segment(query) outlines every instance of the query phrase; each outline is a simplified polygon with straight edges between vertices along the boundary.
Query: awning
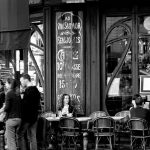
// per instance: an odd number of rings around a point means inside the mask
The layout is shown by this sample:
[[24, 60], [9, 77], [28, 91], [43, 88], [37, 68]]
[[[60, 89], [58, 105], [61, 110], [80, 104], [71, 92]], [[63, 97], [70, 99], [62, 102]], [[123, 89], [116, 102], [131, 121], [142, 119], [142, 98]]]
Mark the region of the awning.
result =
[[0, 0], [0, 50], [4, 50], [21, 49], [27, 49], [28, 47], [29, 42], [30, 38], [30, 31], [29, 12], [29, 4], [28, 0]]

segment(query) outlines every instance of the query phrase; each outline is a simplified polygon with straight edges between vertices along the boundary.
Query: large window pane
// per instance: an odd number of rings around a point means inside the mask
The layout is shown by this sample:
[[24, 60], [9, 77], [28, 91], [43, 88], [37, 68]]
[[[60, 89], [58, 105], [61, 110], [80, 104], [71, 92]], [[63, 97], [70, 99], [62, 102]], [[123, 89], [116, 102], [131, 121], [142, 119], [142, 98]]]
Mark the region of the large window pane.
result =
[[[149, 27], [150, 23], [150, 16], [140, 16], [138, 17], [139, 33], [138, 45], [139, 43], [138, 59], [139, 73], [139, 82], [141, 78], [140, 77], [147, 76], [149, 76], [150, 74], [150, 25]], [[148, 95], [149, 95], [149, 93], [145, 93]], [[140, 83], [139, 86], [140, 88]], [[148, 82], [147, 84], [149, 84]], [[142, 94], [144, 94], [143, 92]], [[139, 90], [140, 92], [140, 89]]]
[[33, 25], [35, 26], [34, 33], [32, 34], [30, 42], [30, 46], [32, 53], [34, 57], [33, 59], [30, 54], [29, 52], [28, 57], [28, 72], [31, 76], [32, 81], [34, 85], [36, 85], [41, 92], [43, 92], [43, 88], [39, 77], [38, 75], [36, 66], [34, 61], [32, 60], [35, 59], [35, 60], [43, 78], [44, 78], [44, 46], [42, 37], [43, 33], [43, 24], [38, 24], [40, 25]]
[[107, 33], [106, 31], [107, 36], [106, 41], [106, 71], [107, 75], [106, 88], [106, 104], [107, 110], [110, 115], [113, 115], [119, 111], [128, 109], [131, 105], [132, 95], [132, 58], [132, 50], [130, 45], [131, 39], [131, 29], [132, 31], [131, 24], [131, 20], [126, 17], [107, 17], [106, 19]]

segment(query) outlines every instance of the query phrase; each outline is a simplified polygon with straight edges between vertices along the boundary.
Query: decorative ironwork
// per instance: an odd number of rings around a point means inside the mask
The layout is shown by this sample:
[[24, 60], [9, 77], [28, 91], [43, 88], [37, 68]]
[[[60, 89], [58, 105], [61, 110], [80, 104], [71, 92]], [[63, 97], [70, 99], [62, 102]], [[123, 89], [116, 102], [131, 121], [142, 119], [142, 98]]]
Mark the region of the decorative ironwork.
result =
[[[126, 43], [124, 47], [124, 50], [120, 59], [117, 65], [114, 70], [113, 69], [112, 75], [106, 87], [105, 92], [105, 100], [106, 102], [106, 98], [113, 81], [118, 74], [121, 69], [121, 67], [122, 67], [127, 54], [129, 49], [131, 46], [131, 30], [129, 26], [124, 22], [131, 20], [131, 19], [129, 16], [128, 18], [122, 19], [116, 22], [112, 25], [111, 25], [106, 34], [105, 41], [105, 49], [107, 49], [107, 47], [117, 42], [120, 42], [125, 41]], [[120, 33], [116, 33], [117, 34], [119, 35], [117, 35], [112, 35], [112, 33], [114, 34], [113, 31], [116, 30], [116, 32], [117, 32], [117, 28]], [[119, 28], [123, 30], [124, 30], [124, 34], [122, 34], [119, 30], [120, 29]], [[110, 36], [112, 36], [111, 39]], [[105, 104], [106, 106], [106, 103]], [[106, 109], [107, 111], [107, 108]]]

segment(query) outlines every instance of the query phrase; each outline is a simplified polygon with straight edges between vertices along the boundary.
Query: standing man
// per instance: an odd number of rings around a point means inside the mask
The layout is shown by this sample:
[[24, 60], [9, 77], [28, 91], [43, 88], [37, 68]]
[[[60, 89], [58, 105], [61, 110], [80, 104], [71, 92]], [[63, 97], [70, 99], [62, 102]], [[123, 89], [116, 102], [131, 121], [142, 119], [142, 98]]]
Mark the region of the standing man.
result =
[[32, 85], [31, 81], [31, 77], [27, 74], [23, 74], [20, 79], [21, 85], [26, 90], [23, 92], [22, 105], [22, 112], [21, 110], [22, 116], [22, 121], [21, 126], [19, 130], [19, 146], [21, 150], [27, 150], [27, 146], [26, 143], [25, 138], [26, 132], [30, 143], [30, 150], [37, 150], [36, 130], [37, 126], [38, 112], [40, 101], [40, 93], [37, 88], [37, 87]]

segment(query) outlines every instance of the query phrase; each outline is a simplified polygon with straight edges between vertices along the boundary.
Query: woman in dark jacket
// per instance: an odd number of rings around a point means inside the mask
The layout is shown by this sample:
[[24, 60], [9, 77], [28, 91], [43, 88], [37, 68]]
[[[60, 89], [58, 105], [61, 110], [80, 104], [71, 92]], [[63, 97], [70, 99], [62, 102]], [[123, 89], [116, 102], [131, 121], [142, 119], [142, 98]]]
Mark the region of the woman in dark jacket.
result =
[[61, 105], [58, 109], [59, 116], [66, 116], [70, 117], [74, 116], [74, 111], [75, 113], [74, 108], [71, 104], [71, 98], [69, 94], [64, 94], [63, 93], [62, 97], [61, 101], [62, 99]]
[[16, 136], [17, 138], [17, 130], [20, 125], [21, 121], [21, 112], [20, 108], [21, 104], [21, 99], [19, 91], [19, 85], [15, 79], [9, 78], [8, 78], [6, 82], [6, 87], [7, 91], [5, 101], [5, 106], [3, 110], [5, 113], [6, 111], [6, 132], [5, 132], [7, 144], [9, 150], [17, 150], [16, 141], [17, 141]]

